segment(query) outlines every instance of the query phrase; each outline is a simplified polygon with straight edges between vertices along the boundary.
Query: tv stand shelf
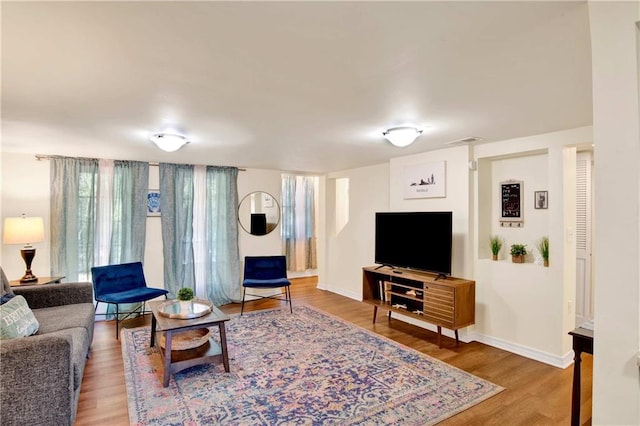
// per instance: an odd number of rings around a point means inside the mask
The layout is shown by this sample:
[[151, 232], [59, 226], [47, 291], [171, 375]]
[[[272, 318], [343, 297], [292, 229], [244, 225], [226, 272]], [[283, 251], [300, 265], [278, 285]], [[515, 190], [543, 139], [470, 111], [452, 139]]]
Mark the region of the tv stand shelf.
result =
[[475, 324], [475, 281], [452, 277], [443, 277], [436, 274], [386, 266], [372, 266], [363, 268], [363, 301], [374, 306], [373, 320], [375, 324], [378, 308], [386, 309], [390, 320], [392, 312], [397, 312], [408, 317], [414, 318], [437, 326], [438, 334], [438, 346], [442, 348], [442, 327], [453, 330], [458, 344], [458, 329]]

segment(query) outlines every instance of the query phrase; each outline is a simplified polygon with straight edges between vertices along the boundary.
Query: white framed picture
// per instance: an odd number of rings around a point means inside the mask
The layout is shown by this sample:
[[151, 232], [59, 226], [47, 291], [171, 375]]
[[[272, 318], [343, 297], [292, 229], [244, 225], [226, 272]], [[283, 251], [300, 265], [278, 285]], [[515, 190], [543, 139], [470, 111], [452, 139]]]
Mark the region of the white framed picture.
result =
[[161, 216], [160, 201], [160, 194], [159, 190], [149, 190], [147, 196], [147, 216]]
[[272, 208], [274, 203], [273, 197], [269, 194], [265, 192], [262, 196], [264, 198], [262, 199], [263, 207], [269, 208]]
[[446, 161], [434, 162], [410, 166], [406, 167], [404, 175], [404, 197], [405, 199], [446, 197], [446, 184], [445, 180], [446, 174]]

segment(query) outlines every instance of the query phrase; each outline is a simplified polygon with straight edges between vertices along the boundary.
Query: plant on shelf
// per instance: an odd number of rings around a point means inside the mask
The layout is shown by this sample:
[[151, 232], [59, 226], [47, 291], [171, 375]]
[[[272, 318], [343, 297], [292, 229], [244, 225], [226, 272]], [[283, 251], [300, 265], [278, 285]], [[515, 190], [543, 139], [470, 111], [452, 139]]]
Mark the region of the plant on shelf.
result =
[[543, 259], [543, 263], [545, 267], [549, 267], [549, 239], [547, 236], [543, 236], [537, 243], [537, 247]]
[[524, 263], [525, 257], [527, 253], [526, 246], [527, 245], [521, 244], [512, 244], [511, 246], [510, 253], [512, 257], [512, 262], [515, 263]]
[[492, 254], [492, 260], [498, 260], [498, 256], [501, 249], [503, 245], [503, 241], [502, 238], [496, 235], [492, 235], [491, 237], [490, 235], [490, 247]]

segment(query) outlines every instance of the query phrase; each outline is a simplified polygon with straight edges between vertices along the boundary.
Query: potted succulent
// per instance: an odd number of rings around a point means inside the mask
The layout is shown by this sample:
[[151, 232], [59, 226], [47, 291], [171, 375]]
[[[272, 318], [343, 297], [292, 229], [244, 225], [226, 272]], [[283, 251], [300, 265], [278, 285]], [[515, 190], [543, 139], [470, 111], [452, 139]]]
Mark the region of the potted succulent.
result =
[[496, 235], [492, 235], [491, 237], [490, 235], [490, 247], [492, 254], [492, 260], [496, 261], [498, 258], [499, 253], [503, 245], [503, 241], [502, 238]]
[[181, 311], [188, 312], [192, 312], [192, 300], [194, 297], [194, 291], [190, 288], [184, 287], [179, 290], [177, 294], [177, 298], [180, 304]]
[[527, 253], [526, 249], [526, 245], [522, 244], [512, 244], [511, 246], [510, 253], [512, 257], [512, 262], [515, 263], [524, 263], [525, 257]]
[[547, 236], [543, 236], [537, 243], [537, 247], [543, 259], [543, 263], [545, 267], [549, 267], [549, 240]]

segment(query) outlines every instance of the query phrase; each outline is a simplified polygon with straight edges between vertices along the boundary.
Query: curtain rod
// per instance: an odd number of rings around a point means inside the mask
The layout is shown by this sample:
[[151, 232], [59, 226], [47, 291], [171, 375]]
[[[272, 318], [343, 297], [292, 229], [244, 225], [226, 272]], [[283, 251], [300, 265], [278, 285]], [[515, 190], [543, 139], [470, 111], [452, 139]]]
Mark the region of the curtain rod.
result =
[[[37, 161], [47, 160], [53, 158], [58, 157], [60, 156], [46, 155], [36, 154], [35, 157]], [[148, 162], [150, 167], [151, 166], [159, 166], [160, 163], [156, 162]], [[237, 168], [239, 172], [240, 171], [246, 171], [246, 169], [244, 168]], [[84, 157], [74, 157], [77, 158], [86, 158]]]

